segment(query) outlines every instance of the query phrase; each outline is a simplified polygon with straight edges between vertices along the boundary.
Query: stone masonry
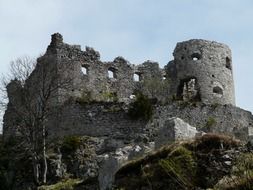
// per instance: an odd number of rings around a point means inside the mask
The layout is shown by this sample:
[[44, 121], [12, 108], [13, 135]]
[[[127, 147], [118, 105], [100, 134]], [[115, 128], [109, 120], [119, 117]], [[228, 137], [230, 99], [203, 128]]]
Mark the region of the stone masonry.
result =
[[[218, 132], [231, 134], [245, 140], [248, 138], [253, 121], [251, 113], [236, 107], [235, 102], [232, 68], [232, 58], [230, 49], [225, 44], [203, 40], [191, 40], [178, 43], [174, 51], [174, 60], [170, 61], [164, 68], [160, 68], [157, 62], [147, 61], [138, 65], [131, 64], [122, 57], [117, 57], [111, 62], [104, 62], [100, 60], [100, 53], [87, 46], [84, 52], [79, 45], [71, 45], [64, 43], [61, 34], [57, 33], [52, 35], [51, 42], [45, 54], [37, 59], [37, 66], [25, 83], [28, 87], [35, 90], [39, 81], [40, 70], [45, 66], [52, 76], [59, 75], [62, 81], [71, 79], [71, 88], [65, 89], [59, 88], [51, 102], [52, 106], [57, 106], [57, 114], [48, 117], [48, 135], [52, 137], [60, 137], [68, 135], [85, 135], [110, 138], [123, 146], [131, 141], [145, 140], [152, 141], [156, 138], [158, 129], [164, 126], [164, 122], [170, 118], [175, 117], [181, 118], [192, 126], [207, 132]], [[9, 104], [4, 116], [3, 134], [5, 138], [15, 136], [18, 123], [18, 117], [13, 111], [13, 105], [23, 106], [18, 94], [23, 88], [18, 81], [12, 81], [7, 87], [9, 100]], [[127, 105], [133, 100], [135, 91], [139, 91], [156, 101], [153, 118], [149, 122], [141, 120], [131, 120], [127, 114]], [[190, 104], [194, 103], [195, 107]]]
[[232, 60], [231, 51], [227, 45], [219, 43], [203, 40], [195, 40], [197, 39], [183, 42], [177, 44], [173, 54], [175, 59], [167, 65], [167, 72], [170, 79], [173, 85], [170, 86], [170, 93], [175, 94], [179, 98], [183, 100], [188, 99], [192, 99], [199, 100], [207, 104], [217, 103], [222, 104], [230, 104], [235, 105], [234, 86], [233, 80], [232, 65]]
[[48, 46], [46, 54], [40, 58], [41, 63], [49, 56], [56, 57], [55, 63], [51, 64], [58, 64], [59, 71], [65, 65], [69, 65], [69, 69], [62, 70], [64, 78], [68, 78], [73, 77], [72, 89], [66, 92], [59, 92], [66, 94], [65, 98], [60, 101], [64, 101], [70, 97], [85, 97], [87, 98], [92, 97], [93, 100], [100, 101], [110, 101], [114, 98], [121, 102], [126, 102], [133, 93], [134, 90], [141, 89], [140, 83], [144, 81], [155, 79], [160, 81], [163, 80], [163, 69], [160, 69], [158, 63], [150, 61], [147, 61], [140, 65], [134, 65], [130, 63], [122, 57], [117, 57], [111, 62], [102, 62], [100, 59], [100, 54], [92, 48], [86, 47], [85, 51], [82, 51], [80, 46], [76, 45], [69, 45], [64, 43], [61, 35], [59, 33], [52, 35], [52, 40], [50, 45]]

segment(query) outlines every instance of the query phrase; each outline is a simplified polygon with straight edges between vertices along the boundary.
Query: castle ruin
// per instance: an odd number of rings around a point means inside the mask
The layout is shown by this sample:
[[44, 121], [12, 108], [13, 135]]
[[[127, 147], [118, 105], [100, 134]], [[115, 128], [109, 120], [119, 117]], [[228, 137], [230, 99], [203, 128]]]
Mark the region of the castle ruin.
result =
[[[82, 51], [80, 46], [76, 45], [72, 46], [64, 43], [61, 35], [59, 33], [52, 35], [52, 40], [45, 55], [37, 61], [44, 63], [48, 56], [53, 56], [56, 58], [54, 63], [49, 63], [61, 66], [61, 64], [70, 65], [72, 64], [72, 68], [68, 69], [65, 77], [74, 76], [73, 87], [70, 92], [67, 92], [69, 96], [74, 96], [79, 97], [87, 95], [91, 96], [96, 100], [104, 100], [102, 96], [109, 93], [113, 96], [117, 97], [120, 102], [125, 102], [133, 93], [137, 89], [142, 91], [148, 95], [161, 99], [169, 98], [174, 95], [179, 99], [193, 99], [208, 104], [216, 103], [223, 104], [230, 104], [235, 105], [234, 89], [232, 69], [232, 58], [230, 49], [226, 45], [219, 43], [202, 40], [194, 40], [178, 43], [173, 54], [175, 59], [163, 68], [159, 68], [158, 62], [147, 61], [139, 65], [135, 65], [131, 64], [122, 57], [117, 57], [111, 62], [102, 62], [100, 59], [100, 53], [91, 48], [86, 47], [86, 51]], [[160, 82], [164, 80], [164, 92], [161, 92], [150, 94], [149, 90], [145, 88], [145, 82], [155, 81]]]
[[[235, 107], [235, 102], [232, 61], [231, 51], [227, 45], [216, 42], [196, 39], [178, 43], [174, 51], [174, 60], [170, 61], [164, 68], [160, 68], [158, 62], [148, 61], [138, 65], [131, 64], [122, 57], [117, 57], [111, 62], [104, 62], [100, 60], [100, 54], [92, 48], [86, 47], [84, 52], [79, 45], [70, 45], [63, 42], [62, 34], [56, 33], [52, 35], [51, 42], [45, 54], [37, 59], [37, 66], [25, 83], [32, 92], [40, 81], [41, 69], [45, 67], [50, 70], [52, 76], [56, 74], [60, 76], [60, 81], [65, 81], [71, 78], [71, 88], [65, 89], [59, 87], [51, 101], [51, 105], [58, 105], [57, 114], [52, 116], [48, 121], [48, 135], [58, 137], [69, 135], [86, 135], [100, 137], [107, 137], [111, 141], [117, 139], [118, 146], [136, 139], [147, 138], [151, 141], [155, 138], [157, 130], [164, 124], [166, 119], [176, 117], [183, 119], [195, 127], [199, 127], [206, 132], [217, 132], [230, 134], [242, 139], [247, 139], [250, 135], [253, 118], [250, 112]], [[16, 129], [18, 125], [17, 115], [12, 112], [14, 105], [22, 106], [22, 101], [19, 97], [19, 93], [23, 88], [19, 81], [14, 80], [7, 86], [9, 102], [4, 118], [3, 134], [5, 139], [16, 135]], [[131, 120], [128, 116], [124, 107], [132, 101], [136, 91], [140, 92], [155, 101], [153, 118], [149, 121], [137, 120]], [[211, 127], [206, 124], [211, 117], [215, 120]], [[182, 108], [182, 102], [189, 102], [186, 106]], [[70, 100], [79, 100], [79, 104]], [[80, 100], [88, 104], [80, 104]]]

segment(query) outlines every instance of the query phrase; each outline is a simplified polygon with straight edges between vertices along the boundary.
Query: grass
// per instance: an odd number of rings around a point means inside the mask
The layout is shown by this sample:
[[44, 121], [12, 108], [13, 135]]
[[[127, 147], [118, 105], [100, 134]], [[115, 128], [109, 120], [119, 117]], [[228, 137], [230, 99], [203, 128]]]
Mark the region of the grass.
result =
[[220, 134], [208, 133], [201, 137], [196, 139], [194, 143], [194, 146], [199, 150], [206, 150], [204, 151], [209, 152], [213, 149], [227, 149], [237, 147], [240, 143], [241, 142], [237, 140], [232, 137]]
[[61, 181], [55, 184], [51, 185], [38, 187], [38, 190], [74, 190], [74, 187], [79, 184], [83, 182], [79, 179], [67, 179], [62, 181]]
[[[239, 141], [227, 136], [215, 134], [206, 134], [193, 141], [177, 142], [171, 145], [163, 147], [155, 152], [137, 160], [131, 161], [121, 168], [120, 168], [115, 177], [116, 181], [116, 188], [124, 188], [125, 190], [140, 189], [176, 189], [178, 190], [193, 189], [197, 187], [205, 188], [212, 187], [225, 175], [223, 171], [219, 171], [210, 159], [210, 155], [217, 160], [217, 164], [222, 164], [221, 154], [217, 154], [217, 152], [229, 150], [237, 148], [242, 144]], [[209, 171], [213, 171], [213, 173], [205, 174]], [[210, 170], [204, 170], [209, 167]]]
[[[181, 187], [187, 184], [187, 187], [192, 187], [192, 180], [190, 180], [193, 174], [195, 176], [195, 159], [193, 154], [191, 151], [184, 147], [184, 144], [172, 144], [174, 145], [164, 147], [153, 153], [149, 155], [144, 158], [138, 159], [130, 162], [126, 165], [121, 168], [117, 173], [117, 178], [123, 177], [122, 182], [120, 180], [121, 186], [117, 188], [124, 188], [127, 190], [133, 189], [137, 189], [141, 186], [145, 189], [162, 189], [165, 187], [169, 189], [175, 186], [179, 189], [184, 189]], [[127, 173], [131, 173], [137, 176], [131, 178], [127, 178], [126, 181], [124, 177], [129, 174]], [[159, 180], [159, 184], [155, 183]], [[175, 180], [177, 183], [175, 184]]]
[[253, 190], [253, 153], [242, 153], [237, 159], [232, 169], [232, 171], [230, 176], [226, 176], [216, 185], [214, 189], [217, 190], [239, 190], [237, 189], [244, 190]]
[[183, 188], [185, 187], [190, 188], [194, 187], [194, 180], [196, 173], [196, 160], [192, 151], [189, 150], [182, 146], [179, 146], [168, 155], [168, 158], [160, 160], [159, 164], [168, 175], [171, 178]]

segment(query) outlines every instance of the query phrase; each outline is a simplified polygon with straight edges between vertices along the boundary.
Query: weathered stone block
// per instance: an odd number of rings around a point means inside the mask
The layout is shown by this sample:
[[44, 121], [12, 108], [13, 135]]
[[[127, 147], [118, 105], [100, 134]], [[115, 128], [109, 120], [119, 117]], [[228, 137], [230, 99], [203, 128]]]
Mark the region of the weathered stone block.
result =
[[197, 132], [198, 132], [195, 127], [193, 127], [179, 118], [170, 118], [164, 122], [164, 125], [159, 129], [157, 139], [156, 137], [155, 146], [157, 148], [161, 147], [161, 146], [169, 143], [174, 142], [178, 140], [186, 140], [194, 138]]

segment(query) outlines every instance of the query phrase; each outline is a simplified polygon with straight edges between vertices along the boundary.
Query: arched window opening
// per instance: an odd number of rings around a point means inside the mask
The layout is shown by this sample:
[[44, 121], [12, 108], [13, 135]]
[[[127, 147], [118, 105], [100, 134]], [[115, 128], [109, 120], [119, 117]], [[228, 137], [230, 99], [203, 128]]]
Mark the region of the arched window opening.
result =
[[140, 78], [140, 74], [136, 73], [135, 72], [133, 77], [134, 81], [138, 82], [139, 80], [140, 82], [141, 76]]
[[191, 56], [192, 60], [195, 61], [200, 60], [201, 59], [201, 55], [198, 53], [193, 53]]
[[231, 63], [231, 61], [229, 57], [226, 57], [226, 68], [232, 70]]
[[217, 86], [216, 85], [213, 89], [213, 93], [220, 95], [223, 95], [223, 89], [221, 87]]
[[116, 79], [116, 70], [113, 68], [109, 68], [108, 71], [108, 77], [111, 79]]
[[82, 66], [81, 69], [81, 70], [84, 75], [88, 75], [88, 68], [86, 66]]
[[114, 78], [114, 74], [113, 71], [108, 70], [108, 77], [110, 78]]

